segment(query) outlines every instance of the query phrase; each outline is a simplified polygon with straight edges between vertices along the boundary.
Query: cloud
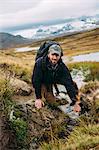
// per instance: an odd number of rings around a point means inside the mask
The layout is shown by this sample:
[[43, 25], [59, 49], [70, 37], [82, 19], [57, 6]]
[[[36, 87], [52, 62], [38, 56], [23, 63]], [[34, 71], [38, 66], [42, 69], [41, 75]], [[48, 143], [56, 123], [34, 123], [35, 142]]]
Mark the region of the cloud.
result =
[[14, 0], [0, 0], [0, 14], [15, 13], [19, 11], [25, 10], [35, 7], [40, 4], [42, 0], [20, 0], [22, 1]]
[[24, 24], [40, 22], [45, 21], [56, 19], [60, 19], [77, 16], [86, 15], [90, 15], [90, 14], [98, 12], [98, 10], [99, 2], [96, 0], [58, 0], [52, 1], [54, 0], [21, 0], [19, 3], [17, 0], [0, 0], [1, 1], [2, 1], [2, 11], [0, 16], [0, 20], [1, 24], [0, 23], [0, 28], [11, 27], [20, 25]]

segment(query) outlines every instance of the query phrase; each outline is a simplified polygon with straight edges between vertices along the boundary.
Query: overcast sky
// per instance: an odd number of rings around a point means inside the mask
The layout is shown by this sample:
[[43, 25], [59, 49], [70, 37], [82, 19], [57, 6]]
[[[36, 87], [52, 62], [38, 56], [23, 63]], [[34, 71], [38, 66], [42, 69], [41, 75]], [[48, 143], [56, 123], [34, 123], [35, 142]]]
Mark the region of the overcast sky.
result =
[[68, 18], [76, 16], [86, 15], [90, 15], [99, 14], [99, 0], [0, 0], [0, 28], [10, 27], [27, 24], [31, 23], [35, 23], [45, 21], [57, 19], [61, 19]]

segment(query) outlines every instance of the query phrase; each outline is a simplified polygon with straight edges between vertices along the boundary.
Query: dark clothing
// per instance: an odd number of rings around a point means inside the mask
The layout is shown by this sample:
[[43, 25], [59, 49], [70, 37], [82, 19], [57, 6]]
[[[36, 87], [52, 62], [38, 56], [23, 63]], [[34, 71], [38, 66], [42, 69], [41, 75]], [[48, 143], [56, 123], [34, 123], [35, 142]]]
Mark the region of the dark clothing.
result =
[[44, 86], [46, 85], [42, 85], [41, 90], [42, 97], [42, 101], [45, 102], [50, 106], [54, 107], [58, 107], [60, 105], [66, 105], [68, 102], [67, 98], [66, 100], [60, 99], [54, 96], [52, 92], [47, 90], [48, 89]]
[[35, 64], [32, 78], [32, 82], [33, 86], [35, 89], [36, 98], [39, 99], [39, 98], [41, 99], [42, 98], [41, 93], [41, 88], [42, 84], [46, 86], [48, 91], [49, 89], [50, 91], [52, 84], [58, 83], [56, 84], [61, 84], [65, 86], [68, 94], [71, 99], [73, 104], [75, 103], [76, 99], [76, 95], [77, 93], [71, 77], [70, 73], [68, 69], [61, 59], [57, 62], [59, 63], [54, 66], [50, 63], [48, 57], [44, 58], [42, 58], [38, 59], [36, 63]]

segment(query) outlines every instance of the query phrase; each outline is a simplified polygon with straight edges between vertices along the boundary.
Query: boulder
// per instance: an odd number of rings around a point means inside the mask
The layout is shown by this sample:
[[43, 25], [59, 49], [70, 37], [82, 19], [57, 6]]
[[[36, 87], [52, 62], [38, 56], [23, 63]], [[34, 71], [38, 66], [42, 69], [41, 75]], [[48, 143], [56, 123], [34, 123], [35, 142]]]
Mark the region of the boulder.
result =
[[19, 95], [26, 96], [30, 95], [32, 91], [32, 89], [26, 82], [16, 78], [12, 78], [11, 80], [10, 78], [10, 84], [13, 89], [15, 93], [15, 94]]

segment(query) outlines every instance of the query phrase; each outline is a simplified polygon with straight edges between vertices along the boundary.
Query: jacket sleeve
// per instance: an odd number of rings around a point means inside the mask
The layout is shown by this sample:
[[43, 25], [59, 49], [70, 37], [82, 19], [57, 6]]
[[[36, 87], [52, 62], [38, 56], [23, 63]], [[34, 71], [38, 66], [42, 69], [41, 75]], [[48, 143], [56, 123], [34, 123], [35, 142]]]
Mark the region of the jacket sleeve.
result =
[[37, 99], [41, 98], [40, 99], [42, 98], [41, 93], [42, 77], [42, 68], [41, 61], [37, 61], [35, 64], [33, 71], [32, 79], [32, 83], [35, 90], [35, 94]]
[[64, 84], [67, 90], [67, 92], [69, 96], [72, 101], [71, 105], [74, 105], [76, 101], [77, 90], [76, 89], [74, 85], [74, 83], [71, 76], [70, 72], [66, 66], [64, 64], [64, 74], [63, 72], [64, 75], [63, 76]]

